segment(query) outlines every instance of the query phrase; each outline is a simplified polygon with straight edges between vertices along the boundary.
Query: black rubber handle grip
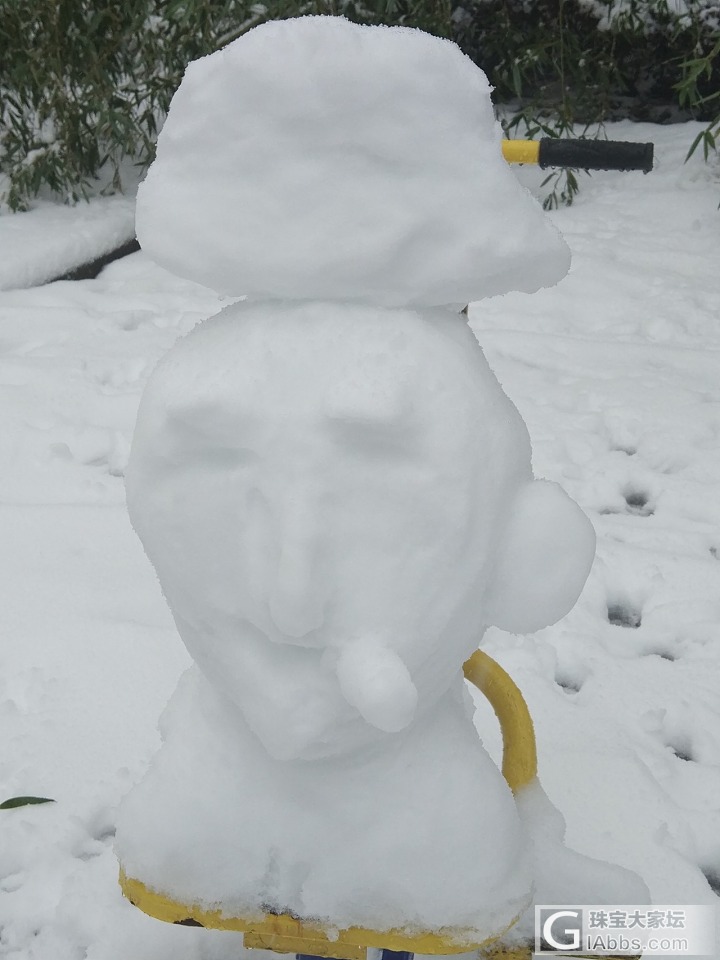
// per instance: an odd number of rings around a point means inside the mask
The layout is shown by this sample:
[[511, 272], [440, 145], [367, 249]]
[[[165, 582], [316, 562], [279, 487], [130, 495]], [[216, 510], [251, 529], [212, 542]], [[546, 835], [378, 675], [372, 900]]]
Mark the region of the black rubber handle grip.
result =
[[590, 170], [616, 170], [620, 171], [641, 170], [646, 174], [653, 169], [653, 161], [654, 147], [653, 143], [641, 143], [584, 139], [542, 138], [540, 142], [538, 163], [541, 168], [552, 167], [569, 167]]

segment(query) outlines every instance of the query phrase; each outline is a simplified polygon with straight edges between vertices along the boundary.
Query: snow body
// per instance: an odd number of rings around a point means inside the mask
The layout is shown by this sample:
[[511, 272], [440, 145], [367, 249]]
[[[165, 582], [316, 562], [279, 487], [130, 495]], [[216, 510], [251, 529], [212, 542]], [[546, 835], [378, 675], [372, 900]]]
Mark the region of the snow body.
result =
[[489, 624], [529, 632], [561, 618], [575, 602], [593, 560], [594, 534], [588, 520], [558, 486], [532, 479], [528, 430], [495, 379], [467, 325], [448, 305], [511, 289], [531, 290], [560, 278], [568, 266], [567, 247], [503, 164], [486, 78], [453, 45], [412, 30], [359, 27], [337, 18], [307, 18], [259, 27], [220, 53], [192, 65], [172, 105], [155, 164], [139, 195], [138, 232], [144, 248], [170, 269], [229, 294], [251, 294], [194, 330], [157, 365], [141, 404], [127, 476], [128, 508], [195, 664], [165, 714], [163, 749], [119, 812], [117, 847], [126, 872], [168, 895], [242, 915], [270, 907], [334, 925], [455, 929], [480, 939], [504, 930], [529, 904], [538, 866], [512, 794], [478, 742], [465, 704], [461, 668]]
[[[478, 741], [463, 699], [462, 663], [475, 649], [489, 616], [537, 617], [521, 598], [531, 585], [496, 578], [496, 564], [513, 527], [514, 508], [533, 491], [551, 492], [542, 519], [577, 539], [553, 558], [547, 541], [537, 566], [521, 575], [546, 584], [554, 561], [569, 572], [553, 595], [555, 619], [574, 601], [592, 556], [592, 534], [583, 515], [556, 487], [531, 480], [529, 439], [523, 422], [495, 379], [463, 317], [440, 310], [390, 310], [359, 305], [238, 303], [198, 327], [160, 362], [143, 397], [127, 475], [128, 504], [132, 520], [157, 571], [183, 640], [209, 683], [189, 679], [165, 720], [166, 742], [155, 766], [127, 802], [119, 821], [124, 869], [183, 901], [197, 899], [246, 912], [266, 904], [343, 924], [471, 927], [480, 938], [503, 929], [525, 908], [532, 880], [530, 857], [510, 791]], [[535, 557], [532, 523], [524, 517], [524, 552]]]

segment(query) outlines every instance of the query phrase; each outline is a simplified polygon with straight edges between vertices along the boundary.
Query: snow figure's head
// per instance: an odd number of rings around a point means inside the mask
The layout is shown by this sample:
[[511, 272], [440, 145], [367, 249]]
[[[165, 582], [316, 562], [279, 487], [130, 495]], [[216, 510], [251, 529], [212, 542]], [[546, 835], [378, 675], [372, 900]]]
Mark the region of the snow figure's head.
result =
[[356, 301], [390, 306], [463, 304], [510, 290], [533, 291], [556, 282], [567, 272], [570, 256], [562, 238], [501, 157], [501, 127], [495, 120], [486, 75], [454, 44], [414, 29], [360, 26], [338, 17], [309, 17], [263, 24], [215, 54], [190, 63], [158, 141], [157, 158], [138, 194], [136, 228], [143, 249], [166, 269], [226, 294], [268, 298]]
[[521, 417], [499, 387], [464, 319], [440, 310], [411, 311], [328, 304], [238, 304], [194, 330], [157, 366], [142, 402], [127, 477], [129, 509], [191, 654], [217, 689], [235, 703], [271, 753], [279, 757], [314, 757], [337, 752], [407, 726], [449, 689], [489, 623], [516, 631], [531, 631], [565, 615], [581, 590], [593, 553], [593, 534], [587, 519], [556, 485], [532, 480], [528, 434]]

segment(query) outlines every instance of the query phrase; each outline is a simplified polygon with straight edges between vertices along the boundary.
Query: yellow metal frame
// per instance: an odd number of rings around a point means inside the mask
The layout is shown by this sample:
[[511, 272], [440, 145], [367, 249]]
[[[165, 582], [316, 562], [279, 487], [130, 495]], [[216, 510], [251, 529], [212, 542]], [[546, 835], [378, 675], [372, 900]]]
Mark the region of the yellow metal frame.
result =
[[[125, 896], [137, 907], [150, 916], [165, 921], [244, 933], [244, 947], [267, 949], [280, 952], [309, 954], [341, 960], [365, 960], [367, 947], [425, 954], [454, 954], [479, 949], [483, 957], [507, 960], [527, 960], [532, 952], [529, 948], [505, 949], [492, 947], [507, 929], [480, 943], [467, 932], [452, 930], [414, 932], [400, 929], [377, 931], [359, 927], [351, 927], [328, 934], [319, 922], [299, 919], [289, 915], [260, 914], [254, 917], [231, 917], [219, 910], [210, 910], [198, 904], [184, 904], [149, 888], [142, 881], [129, 877], [120, 869], [120, 885]], [[465, 677], [487, 697], [499, 720], [503, 739], [503, 774], [512, 790], [516, 792], [532, 780], [537, 774], [537, 759], [533, 724], [526, 704], [519, 689], [505, 671], [483, 651], [477, 650], [463, 666]]]
[[129, 877], [121, 870], [120, 885], [124, 894], [134, 905], [153, 918], [167, 922], [244, 933], [244, 944], [246, 948], [268, 949], [277, 952], [300, 953], [346, 960], [365, 960], [367, 947], [427, 954], [454, 954], [491, 946], [506, 930], [480, 943], [456, 929], [414, 933], [399, 929], [377, 931], [359, 927], [351, 927], [328, 934], [319, 921], [301, 920], [290, 915], [259, 914], [254, 917], [235, 917], [226, 915], [220, 910], [211, 910], [196, 904], [185, 904], [152, 890], [140, 881]]
[[526, 703], [518, 687], [504, 669], [484, 651], [478, 649], [464, 664], [463, 669], [466, 679], [479, 689], [489, 701], [500, 723], [503, 742], [502, 773], [514, 794], [537, 776], [537, 751], [533, 723]]
[[502, 139], [502, 153], [505, 160], [510, 163], [521, 163], [537, 164], [539, 161], [540, 141], [526, 140], [518, 140]]

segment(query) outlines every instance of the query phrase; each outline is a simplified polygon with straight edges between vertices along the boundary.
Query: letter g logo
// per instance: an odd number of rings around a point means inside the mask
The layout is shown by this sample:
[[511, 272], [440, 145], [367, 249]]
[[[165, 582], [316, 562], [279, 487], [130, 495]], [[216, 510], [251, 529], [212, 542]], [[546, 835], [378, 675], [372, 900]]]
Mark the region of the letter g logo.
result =
[[[553, 948], [557, 950], [567, 950], [576, 949], [580, 947], [581, 911], [566, 910], [553, 912], [546, 918], [542, 926], [542, 935], [544, 940]], [[557, 932], [566, 938], [561, 942], [556, 939], [553, 930], [554, 923], [561, 918], [572, 918], [576, 924], [566, 924], [564, 928]]]

